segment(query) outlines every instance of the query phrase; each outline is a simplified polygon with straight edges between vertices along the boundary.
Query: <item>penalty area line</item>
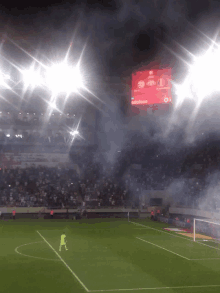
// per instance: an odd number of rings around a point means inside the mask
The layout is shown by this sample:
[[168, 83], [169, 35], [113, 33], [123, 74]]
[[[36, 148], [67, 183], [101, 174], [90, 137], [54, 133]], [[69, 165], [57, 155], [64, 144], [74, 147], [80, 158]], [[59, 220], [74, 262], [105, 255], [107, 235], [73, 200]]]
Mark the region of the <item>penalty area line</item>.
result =
[[172, 237], [176, 237], [181, 238], [194, 243], [198, 243], [197, 244], [209, 247], [213, 249], [220, 250], [219, 248], [216, 248], [214, 247], [201, 242], [200, 240], [200, 242], [192, 240], [186, 237], [184, 237], [177, 235], [172, 234], [168, 232], [163, 231], [159, 229], [153, 228], [149, 226], [134, 222], [130, 221], [128, 222], [130, 223], [141, 226], [148, 228], [146, 229], [151, 229], [159, 232], [164, 233], [167, 235], [170, 235]]
[[189, 259], [193, 261], [207, 260], [219, 260], [220, 258], [206, 258], [204, 259]]
[[89, 290], [89, 292], [106, 292], [123, 291], [127, 291], [144, 290], [159, 290], [164, 289], [162, 290], [167, 289], [179, 289], [196, 288], [207, 288], [216, 287], [220, 287], [220, 285], [199, 285], [197, 286], [186, 286], [170, 287], [160, 287], [152, 288], [154, 287], [150, 288], [140, 288], [124, 289], [117, 289], [101, 290]]
[[191, 260], [190, 259], [174, 252], [169, 250], [165, 248], [155, 244], [151, 242], [145, 240], [138, 237], [135, 237], [138, 239], [145, 242], [155, 246], [159, 248], [167, 251], [173, 254], [183, 258], [187, 260]]
[[87, 292], [89, 292], [89, 290], [88, 289], [78, 277], [67, 264], [62, 258], [50, 244], [40, 233], [40, 232], [37, 231], [37, 232], [41, 237], [49, 246], [56, 254], [59, 258], [64, 264], [72, 274], [78, 281]]

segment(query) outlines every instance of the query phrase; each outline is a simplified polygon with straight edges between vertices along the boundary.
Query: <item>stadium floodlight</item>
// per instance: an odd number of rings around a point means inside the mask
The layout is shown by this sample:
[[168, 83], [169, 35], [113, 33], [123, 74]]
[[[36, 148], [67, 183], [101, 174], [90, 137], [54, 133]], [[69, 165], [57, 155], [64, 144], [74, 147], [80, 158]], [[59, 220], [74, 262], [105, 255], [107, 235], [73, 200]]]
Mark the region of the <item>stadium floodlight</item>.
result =
[[75, 131], [71, 131], [70, 134], [73, 136], [75, 136], [79, 134], [79, 131], [77, 130], [73, 130]]
[[220, 57], [220, 50], [216, 50], [210, 49], [202, 56], [195, 58], [193, 65], [190, 67], [189, 78], [190, 82], [191, 80], [191, 86], [193, 93], [193, 95], [195, 95], [197, 99], [202, 100], [202, 99], [216, 91], [220, 90], [218, 78], [219, 73]]
[[43, 79], [39, 71], [35, 71], [34, 69], [31, 69], [27, 70], [23, 70], [22, 73], [23, 77], [23, 81], [26, 87], [30, 86], [35, 87], [39, 86], [43, 84]]
[[77, 90], [83, 86], [82, 78], [78, 67], [72, 67], [68, 65], [68, 64], [64, 62], [65, 63], [56, 64], [49, 68], [48, 69], [46, 73], [46, 83], [48, 87], [52, 92], [57, 94], [60, 93], [69, 93], [77, 91]]
[[[57, 108], [56, 103], [56, 101], [54, 100], [50, 102], [49, 103], [50, 110], [53, 110]], [[43, 114], [42, 113], [42, 115], [43, 115]]]

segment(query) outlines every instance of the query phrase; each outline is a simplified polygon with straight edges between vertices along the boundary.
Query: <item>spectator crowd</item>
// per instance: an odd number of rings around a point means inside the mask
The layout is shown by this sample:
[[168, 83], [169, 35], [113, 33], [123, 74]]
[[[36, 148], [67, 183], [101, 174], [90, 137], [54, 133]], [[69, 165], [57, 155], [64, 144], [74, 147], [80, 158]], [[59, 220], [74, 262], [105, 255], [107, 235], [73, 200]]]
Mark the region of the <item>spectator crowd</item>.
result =
[[[0, 171], [0, 206], [43, 206], [51, 208], [60, 207], [76, 208], [80, 206], [93, 207], [140, 207], [142, 194], [147, 190], [166, 190], [172, 185], [175, 180], [184, 180], [184, 189], [176, 191], [176, 205], [198, 208], [203, 191], [207, 188], [207, 176], [218, 170], [220, 159], [220, 152], [217, 147], [214, 151], [212, 144], [205, 147], [199, 150], [195, 149], [182, 149], [178, 154], [172, 154], [172, 151], [161, 152], [153, 146], [151, 150], [148, 146], [133, 147], [128, 145], [125, 149], [118, 151], [114, 160], [114, 164], [109, 163], [106, 159], [107, 153], [95, 150], [87, 149], [87, 150], [70, 154], [72, 161], [79, 166], [78, 174], [75, 170], [66, 167], [58, 168], [52, 168], [40, 166], [35, 166], [25, 169], [7, 169]], [[216, 209], [218, 205], [215, 197], [214, 198], [203, 208], [208, 209]]]
[[122, 206], [127, 198], [127, 190], [122, 188], [118, 183], [111, 178], [103, 177], [99, 179], [97, 177], [99, 170], [87, 162], [87, 166], [83, 165], [82, 167], [87, 169], [82, 179], [79, 176], [75, 170], [67, 168], [52, 168], [40, 166], [23, 169], [11, 169], [1, 170], [0, 183], [0, 205], [3, 206], [34, 207], [41, 206], [51, 208], [63, 208], [67, 207], [72, 208], [77, 208], [83, 205], [83, 201], [89, 207], [118, 206]]

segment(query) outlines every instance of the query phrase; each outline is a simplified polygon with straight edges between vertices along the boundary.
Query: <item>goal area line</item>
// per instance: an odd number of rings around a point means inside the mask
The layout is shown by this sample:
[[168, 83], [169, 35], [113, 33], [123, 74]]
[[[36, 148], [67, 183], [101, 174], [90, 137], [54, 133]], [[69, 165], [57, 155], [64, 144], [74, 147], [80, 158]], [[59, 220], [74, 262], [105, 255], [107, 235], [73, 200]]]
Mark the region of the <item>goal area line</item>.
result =
[[[206, 241], [216, 243], [215, 239], [214, 241], [213, 238], [209, 240], [207, 239], [199, 239], [195, 241], [197, 242], [201, 242], [205, 241], [206, 243]], [[220, 239], [218, 240], [219, 242], [220, 240]]]
[[[215, 238], [213, 238], [209, 236], [198, 233], [197, 234], [196, 232], [195, 237], [202, 240], [197, 240], [195, 241], [200, 241], [209, 240], [210, 241], [214, 239]], [[194, 238], [194, 234], [192, 233], [177, 233], [177, 234], [185, 236], [190, 238]]]
[[[188, 241], [195, 242], [189, 238], [183, 237], [179, 235], [175, 235], [171, 233], [154, 228], [138, 223], [130, 221], [129, 222], [133, 224], [142, 226], [147, 228], [148, 229], [156, 230], [157, 231], [163, 233], [167, 234], [165, 235], [170, 235], [172, 237], [178, 237], [184, 239]], [[206, 246], [212, 249], [219, 250], [220, 250], [220, 248], [214, 247], [210, 245], [203, 243], [201, 243], [205, 241], [199, 241], [201, 242], [195, 241], [196, 244], [197, 242], [197, 244]], [[206, 260], [204, 259], [188, 259], [189, 260]], [[187, 258], [188, 257], [186, 257], [179, 255], [180, 256], [187, 259]], [[187, 233], [183, 233], [184, 237], [186, 234]], [[211, 258], [207, 258], [208, 261]], [[170, 251], [170, 252], [175, 254], [175, 253]], [[215, 259], [219, 259], [217, 258], [212, 258]]]

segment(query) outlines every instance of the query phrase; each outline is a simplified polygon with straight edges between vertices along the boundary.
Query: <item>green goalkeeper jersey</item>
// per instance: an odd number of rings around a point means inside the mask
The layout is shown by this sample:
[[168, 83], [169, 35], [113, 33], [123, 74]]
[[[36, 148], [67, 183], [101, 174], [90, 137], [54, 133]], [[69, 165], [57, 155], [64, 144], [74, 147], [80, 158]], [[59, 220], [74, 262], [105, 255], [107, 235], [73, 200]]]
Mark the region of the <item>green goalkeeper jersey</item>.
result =
[[65, 240], [66, 236], [64, 233], [62, 236], [61, 234], [61, 244], [65, 244]]

